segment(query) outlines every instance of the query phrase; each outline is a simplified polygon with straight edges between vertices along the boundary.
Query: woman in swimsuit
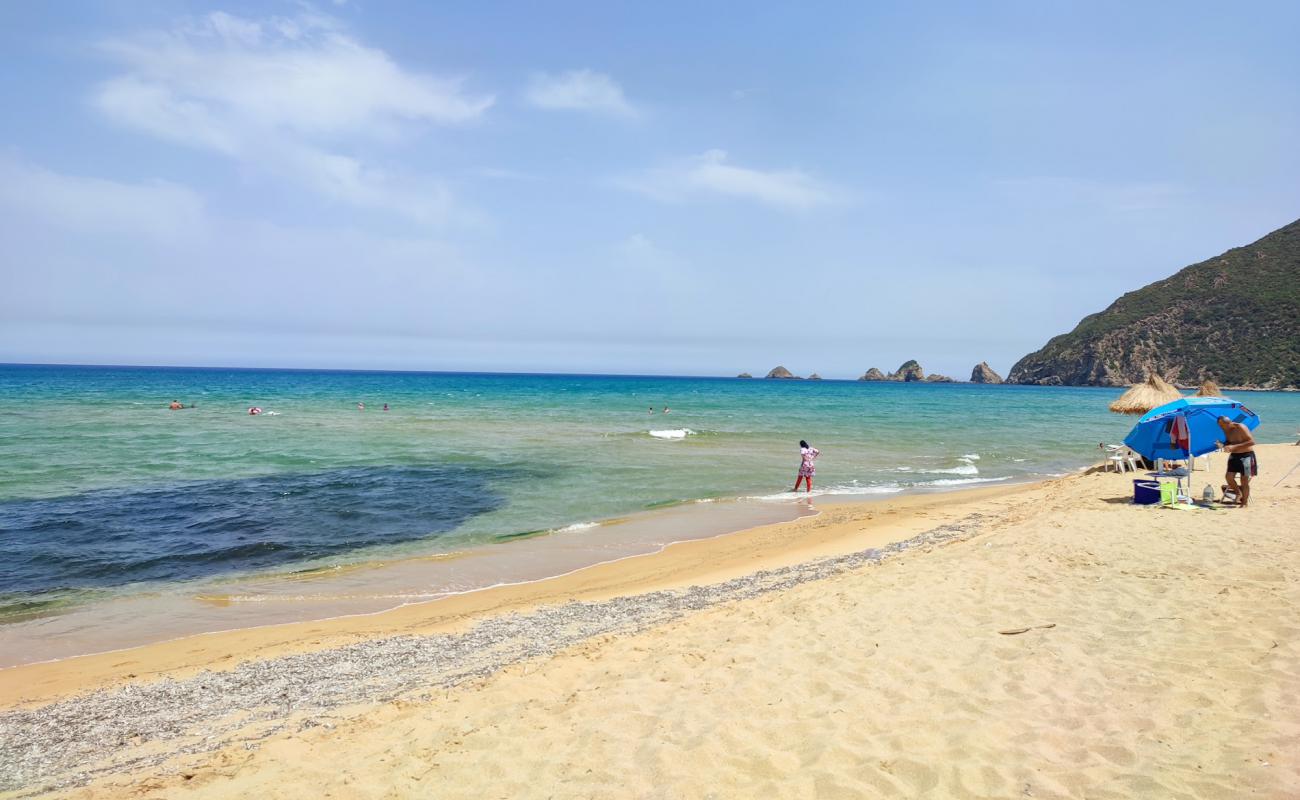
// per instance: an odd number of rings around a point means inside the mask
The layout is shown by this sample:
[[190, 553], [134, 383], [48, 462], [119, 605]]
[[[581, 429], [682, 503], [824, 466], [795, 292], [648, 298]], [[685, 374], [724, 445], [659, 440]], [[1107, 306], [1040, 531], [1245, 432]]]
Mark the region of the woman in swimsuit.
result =
[[818, 449], [811, 447], [806, 441], [800, 440], [800, 447], [801, 462], [793, 491], [797, 493], [801, 481], [805, 483], [806, 491], [810, 494], [812, 487], [812, 481], [815, 474], [815, 461], [820, 453]]

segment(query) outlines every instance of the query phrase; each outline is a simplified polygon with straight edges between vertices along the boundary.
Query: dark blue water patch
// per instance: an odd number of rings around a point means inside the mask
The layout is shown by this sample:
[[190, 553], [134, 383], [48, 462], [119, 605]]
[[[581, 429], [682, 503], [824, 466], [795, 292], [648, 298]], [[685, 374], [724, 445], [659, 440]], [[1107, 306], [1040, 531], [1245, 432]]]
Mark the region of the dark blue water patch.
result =
[[454, 531], [467, 521], [504, 505], [501, 484], [527, 476], [520, 468], [457, 466], [355, 467], [312, 473], [194, 482], [145, 489], [96, 491], [54, 498], [0, 502], [0, 615], [47, 592], [114, 587], [144, 581], [176, 581], [303, 562], [366, 547], [434, 537]]

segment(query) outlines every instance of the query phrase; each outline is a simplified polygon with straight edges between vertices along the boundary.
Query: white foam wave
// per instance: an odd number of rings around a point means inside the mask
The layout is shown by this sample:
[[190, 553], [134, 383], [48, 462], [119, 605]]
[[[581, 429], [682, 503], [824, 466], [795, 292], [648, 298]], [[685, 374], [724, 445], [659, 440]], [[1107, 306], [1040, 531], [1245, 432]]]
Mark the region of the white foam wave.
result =
[[581, 523], [576, 523], [556, 529], [554, 531], [560, 533], [569, 532], [573, 532], [598, 527], [600, 523], [596, 522], [579, 522]]
[[972, 464], [964, 464], [959, 466], [951, 468], [933, 469], [927, 471], [932, 473], [941, 474], [968, 475], [975, 475], [979, 474], [978, 468]]
[[818, 491], [823, 491], [827, 494], [846, 495], [857, 495], [890, 494], [903, 491], [904, 487], [892, 485], [858, 486], [848, 485], [850, 486], [834, 486], [828, 487], [824, 490], [815, 490]]
[[854, 485], [833, 485], [828, 487], [815, 489], [811, 492], [781, 492], [768, 495], [750, 496], [744, 499], [767, 501], [782, 501], [831, 495], [868, 495], [891, 494], [903, 491], [903, 487], [891, 484], [866, 486]]
[[679, 439], [684, 439], [688, 436], [695, 435], [695, 431], [683, 428], [681, 429], [651, 430], [647, 432], [651, 437], [670, 440]]
[[969, 453], [961, 456], [962, 459], [971, 460], [980, 460], [981, 456], [976, 453]]
[[919, 486], [949, 486], [993, 482], [999, 482], [1009, 480], [1009, 477], [1000, 477], [998, 478], [976, 478], [954, 479], [938, 479], [917, 484]]

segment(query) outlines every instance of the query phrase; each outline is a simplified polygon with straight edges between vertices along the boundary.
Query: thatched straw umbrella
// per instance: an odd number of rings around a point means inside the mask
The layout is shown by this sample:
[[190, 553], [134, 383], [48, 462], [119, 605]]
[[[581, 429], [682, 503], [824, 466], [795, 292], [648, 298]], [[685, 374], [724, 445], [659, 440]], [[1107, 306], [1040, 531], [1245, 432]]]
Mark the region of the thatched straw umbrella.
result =
[[1109, 406], [1109, 410], [1118, 413], [1140, 415], [1168, 402], [1178, 399], [1183, 395], [1174, 387], [1153, 373], [1144, 383], [1135, 384]]
[[1203, 397], [1221, 397], [1223, 396], [1218, 385], [1213, 380], [1207, 379], [1202, 384], [1194, 396]]

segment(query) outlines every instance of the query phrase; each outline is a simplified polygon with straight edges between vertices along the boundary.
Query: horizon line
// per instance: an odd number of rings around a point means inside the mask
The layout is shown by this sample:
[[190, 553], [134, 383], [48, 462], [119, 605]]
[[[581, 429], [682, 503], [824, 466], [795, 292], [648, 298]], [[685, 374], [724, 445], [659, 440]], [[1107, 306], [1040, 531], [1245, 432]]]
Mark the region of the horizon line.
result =
[[[738, 375], [617, 372], [565, 372], [493, 370], [403, 369], [344, 368], [340, 367], [304, 367], [154, 364], [41, 362], [12, 362], [0, 361], [0, 367], [52, 367], [106, 369], [158, 369], [304, 372], [320, 372], [386, 374], [479, 375], [549, 376], [562, 377], [688, 378], [693, 379], [746, 380], [772, 380], [780, 382], [805, 382], [812, 379], [801, 376], [785, 379], [770, 379], [765, 376], [742, 378]], [[820, 381], [843, 382], [893, 383], [902, 381], [863, 381], [859, 378], [826, 378], [818, 377]], [[953, 378], [952, 383], [974, 383]], [[925, 381], [912, 381], [916, 383], [941, 383]]]

